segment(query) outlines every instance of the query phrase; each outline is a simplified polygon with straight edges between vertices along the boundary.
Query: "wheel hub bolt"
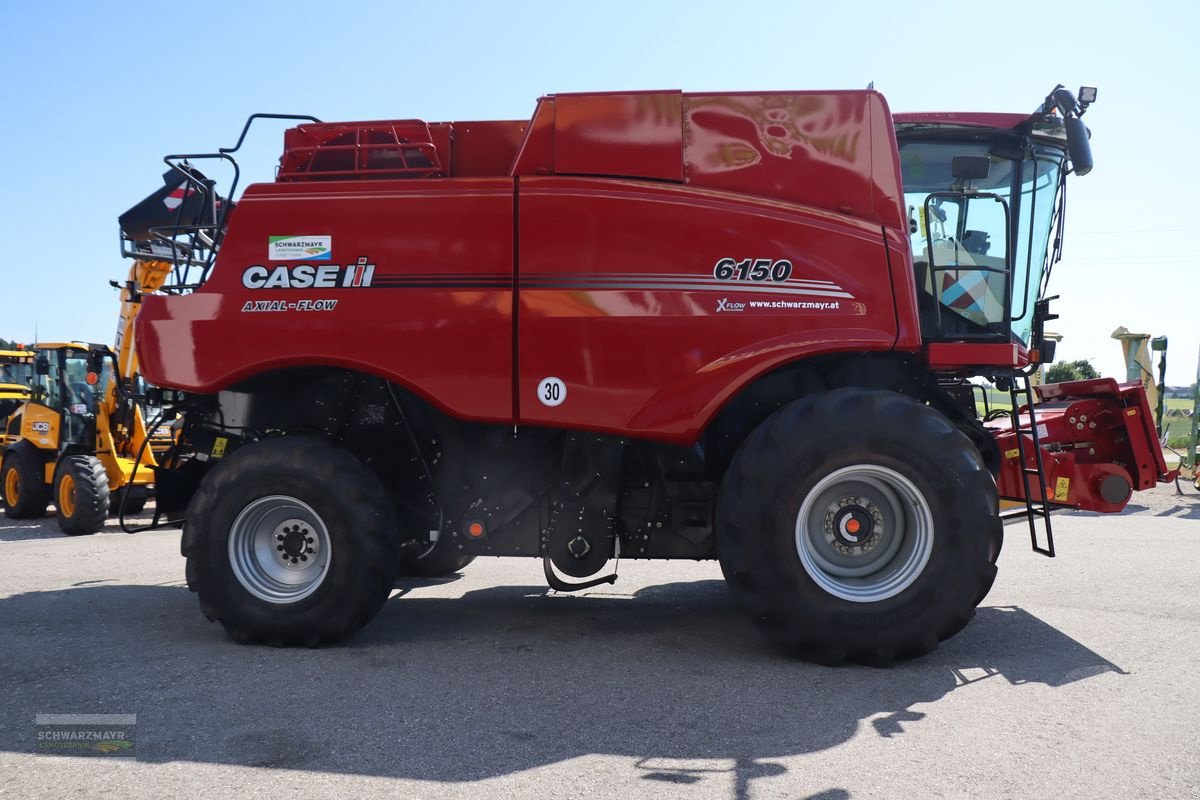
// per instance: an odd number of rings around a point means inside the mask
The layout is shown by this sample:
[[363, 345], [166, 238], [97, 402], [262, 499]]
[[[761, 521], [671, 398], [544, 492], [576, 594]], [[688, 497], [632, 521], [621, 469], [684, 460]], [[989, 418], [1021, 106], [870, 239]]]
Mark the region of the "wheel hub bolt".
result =
[[291, 519], [283, 522], [277, 526], [273, 535], [277, 543], [276, 548], [284, 565], [299, 568], [309, 561], [309, 556], [316, 556], [320, 546], [307, 522], [297, 519]]

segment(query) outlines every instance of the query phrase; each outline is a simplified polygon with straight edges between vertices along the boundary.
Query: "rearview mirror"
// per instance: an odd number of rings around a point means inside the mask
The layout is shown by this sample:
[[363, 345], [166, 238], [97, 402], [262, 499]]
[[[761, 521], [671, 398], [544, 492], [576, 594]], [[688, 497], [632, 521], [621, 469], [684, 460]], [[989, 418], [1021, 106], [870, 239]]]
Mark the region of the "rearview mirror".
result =
[[1089, 173], [1093, 166], [1093, 158], [1090, 146], [1089, 134], [1085, 124], [1077, 117], [1067, 117], [1064, 121], [1067, 137], [1068, 152], [1074, 173], [1081, 176]]
[[49, 360], [44, 356], [38, 356], [35, 362], [35, 370], [37, 375], [42, 376], [49, 375], [50, 369]]
[[989, 176], [991, 160], [986, 156], [953, 156], [951, 165], [953, 177], [958, 180], [983, 180]]

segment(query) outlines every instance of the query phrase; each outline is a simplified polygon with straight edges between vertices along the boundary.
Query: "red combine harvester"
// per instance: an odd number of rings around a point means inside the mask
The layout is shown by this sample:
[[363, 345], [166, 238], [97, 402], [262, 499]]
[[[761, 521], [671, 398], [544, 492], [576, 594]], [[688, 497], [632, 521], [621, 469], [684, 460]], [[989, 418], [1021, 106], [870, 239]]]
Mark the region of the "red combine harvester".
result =
[[[1035, 114], [893, 114], [875, 91], [695, 94], [648, 92], [544, 96], [531, 120], [439, 123], [405, 120], [328, 124], [309, 118], [287, 132], [277, 177], [230, 203], [195, 165], [203, 157], [234, 161], [239, 145], [211, 154], [166, 157], [177, 182], [158, 219], [128, 225], [126, 256], [172, 258], [175, 280], [144, 302], [135, 332], [142, 369], [177, 418], [178, 446], [156, 473], [159, 512], [183, 527], [188, 582], [207, 614], [239, 641], [315, 645], [347, 637], [377, 613], [399, 576], [445, 576], [482, 554], [541, 557], [550, 587], [567, 591], [616, 579], [604, 569], [616, 558], [718, 559], [734, 596], [786, 649], [815, 661], [885, 663], [926, 653], [964, 626], [993, 583], [1003, 535], [998, 497], [1020, 499], [1035, 547], [1052, 555], [1049, 509], [1059, 506], [1118, 512], [1132, 493], [1168, 477], [1141, 388], [1100, 381], [1037, 387], [1043, 402], [1034, 406], [1028, 375], [1052, 358], [1046, 280], [1061, 248], [1065, 176], [1091, 169], [1088, 133], [1080, 119], [1096, 92], [1055, 89]], [[984, 376], [1012, 393], [1013, 414], [979, 420], [970, 377]]]

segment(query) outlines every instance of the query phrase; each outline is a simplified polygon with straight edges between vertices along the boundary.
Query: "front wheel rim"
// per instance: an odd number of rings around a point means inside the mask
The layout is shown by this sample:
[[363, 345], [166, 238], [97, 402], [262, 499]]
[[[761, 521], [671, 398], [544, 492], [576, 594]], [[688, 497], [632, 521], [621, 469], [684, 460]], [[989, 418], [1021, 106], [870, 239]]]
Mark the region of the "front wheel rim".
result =
[[843, 600], [862, 603], [879, 602], [903, 592], [920, 577], [932, 553], [934, 538], [933, 514], [923, 494], [909, 479], [888, 467], [864, 464], [840, 468], [821, 479], [806, 496], [797, 515], [795, 534], [797, 553], [807, 574], [824, 591]]
[[296, 498], [284, 495], [273, 495], [254, 500], [238, 514], [231, 526], [228, 547], [230, 564], [235, 577], [246, 590], [259, 599], [274, 604], [295, 603], [312, 595], [323, 583], [329, 570], [332, 552], [332, 544], [328, 529], [323, 520], [311, 506]]
[[4, 478], [4, 492], [6, 504], [11, 507], [17, 506], [19, 499], [19, 475], [15, 468], [10, 467], [6, 472]]
[[74, 516], [75, 506], [75, 482], [73, 476], [69, 473], [64, 473], [60, 480], [58, 500], [58, 510], [67, 518]]

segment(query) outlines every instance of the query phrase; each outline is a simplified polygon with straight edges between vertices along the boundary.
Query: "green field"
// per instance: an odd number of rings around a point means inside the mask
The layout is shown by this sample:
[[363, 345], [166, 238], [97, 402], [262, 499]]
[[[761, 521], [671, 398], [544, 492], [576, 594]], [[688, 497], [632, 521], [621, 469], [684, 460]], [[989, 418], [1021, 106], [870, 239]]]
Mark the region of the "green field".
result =
[[[1163, 424], [1167, 434], [1168, 446], [1180, 448], [1186, 447], [1190, 437], [1192, 418], [1182, 416], [1164, 416]], [[1173, 409], [1183, 410], [1192, 408], [1192, 403], [1189, 399], [1175, 398], [1167, 398], [1165, 407], [1168, 412]]]
[[[1164, 416], [1163, 422], [1167, 435], [1168, 445], [1177, 448], [1186, 448], [1190, 435], [1191, 427], [1191, 418], [1183, 416]], [[1009, 395], [988, 386], [988, 401], [990, 410], [1001, 409], [1008, 410], [1011, 406]], [[1165, 413], [1173, 409], [1182, 410], [1191, 408], [1192, 403], [1189, 399], [1173, 398], [1168, 398], [1165, 405]], [[977, 391], [976, 396], [977, 413], [982, 417], [984, 410], [981, 394]]]

